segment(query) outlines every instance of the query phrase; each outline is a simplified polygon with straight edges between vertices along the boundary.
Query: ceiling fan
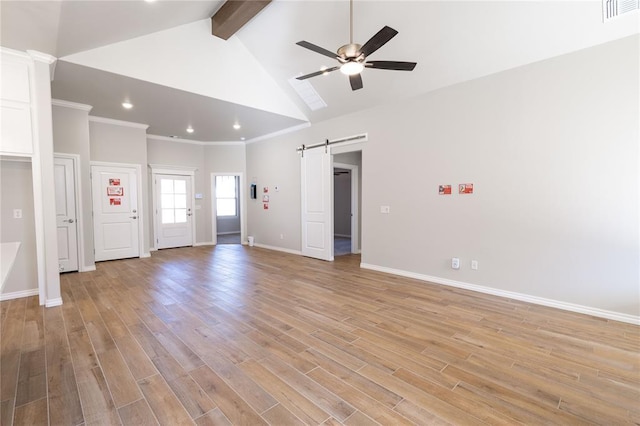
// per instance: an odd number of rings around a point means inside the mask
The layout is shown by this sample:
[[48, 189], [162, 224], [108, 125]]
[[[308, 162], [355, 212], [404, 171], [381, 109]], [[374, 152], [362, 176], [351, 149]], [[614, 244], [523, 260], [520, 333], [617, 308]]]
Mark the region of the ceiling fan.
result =
[[306, 41], [300, 41], [295, 44], [338, 61], [340, 65], [322, 70], [298, 77], [297, 80], [303, 80], [320, 75], [328, 74], [328, 73], [339, 69], [344, 74], [348, 75], [351, 87], [353, 91], [363, 88], [363, 84], [361, 74], [364, 68], [405, 71], [411, 71], [416, 67], [416, 62], [380, 61], [370, 61], [366, 62], [366, 58], [372, 54], [393, 38], [399, 32], [390, 27], [385, 26], [363, 45], [353, 43], [353, 0], [350, 0], [350, 43], [339, 48], [335, 53]]

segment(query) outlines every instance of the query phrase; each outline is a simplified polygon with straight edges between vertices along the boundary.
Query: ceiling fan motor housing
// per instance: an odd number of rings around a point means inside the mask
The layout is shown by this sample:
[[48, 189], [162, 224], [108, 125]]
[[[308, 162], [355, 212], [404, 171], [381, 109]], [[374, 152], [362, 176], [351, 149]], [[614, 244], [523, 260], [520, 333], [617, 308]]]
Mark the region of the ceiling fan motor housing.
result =
[[338, 54], [338, 60], [342, 62], [357, 61], [361, 62], [365, 59], [363, 54], [360, 51], [362, 46], [356, 43], [352, 43], [343, 46], [339, 48], [337, 52]]

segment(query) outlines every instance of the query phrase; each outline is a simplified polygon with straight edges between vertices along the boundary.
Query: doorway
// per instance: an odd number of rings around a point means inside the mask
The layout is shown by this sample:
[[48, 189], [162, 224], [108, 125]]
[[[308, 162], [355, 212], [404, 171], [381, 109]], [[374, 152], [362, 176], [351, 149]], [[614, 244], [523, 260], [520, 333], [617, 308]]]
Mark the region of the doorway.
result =
[[142, 234], [142, 204], [138, 197], [141, 192], [140, 181], [140, 166], [92, 162], [91, 171], [94, 230], [95, 260], [100, 261], [139, 257], [141, 252]]
[[[301, 154], [301, 255], [322, 260], [333, 261], [335, 248], [334, 221], [334, 206], [337, 202], [334, 198], [334, 165], [339, 169], [346, 169], [350, 171], [351, 181], [350, 206], [351, 223], [350, 232], [351, 253], [357, 254], [361, 252], [361, 196], [361, 183], [362, 145], [348, 142], [341, 145], [322, 149], [322, 145], [298, 148]], [[361, 139], [366, 142], [366, 134]]]
[[80, 217], [78, 206], [79, 193], [77, 180], [79, 156], [59, 154], [54, 155], [54, 177], [55, 193], [58, 259], [58, 266], [59, 272], [70, 272], [79, 270], [80, 260], [80, 253], [84, 252], [80, 248]]
[[155, 210], [156, 248], [160, 249], [193, 246], [193, 233], [192, 184], [192, 177], [187, 175], [159, 174], [154, 174], [155, 197], [157, 205]]
[[333, 199], [334, 231], [333, 238], [334, 256], [350, 254], [356, 254], [360, 252], [360, 177], [361, 151], [353, 152], [334, 155], [333, 172]]
[[242, 185], [242, 173], [212, 173], [211, 177], [212, 191], [212, 235], [214, 244], [241, 244], [244, 240], [244, 209]]

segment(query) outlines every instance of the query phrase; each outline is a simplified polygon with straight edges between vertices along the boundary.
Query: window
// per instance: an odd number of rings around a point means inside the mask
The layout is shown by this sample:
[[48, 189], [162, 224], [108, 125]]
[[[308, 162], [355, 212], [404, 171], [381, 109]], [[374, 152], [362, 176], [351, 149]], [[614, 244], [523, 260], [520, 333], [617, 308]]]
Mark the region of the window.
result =
[[187, 205], [186, 184], [186, 180], [162, 178], [160, 179], [161, 191], [161, 216], [162, 224], [187, 223]]
[[216, 209], [218, 217], [227, 216], [237, 216], [238, 206], [238, 176], [216, 176], [215, 188], [216, 194]]

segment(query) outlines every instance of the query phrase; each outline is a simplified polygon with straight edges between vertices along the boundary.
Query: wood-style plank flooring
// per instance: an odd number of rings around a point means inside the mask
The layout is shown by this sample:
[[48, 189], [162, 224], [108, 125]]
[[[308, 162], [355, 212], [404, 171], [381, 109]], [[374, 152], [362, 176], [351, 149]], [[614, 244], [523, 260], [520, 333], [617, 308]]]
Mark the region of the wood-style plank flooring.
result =
[[0, 424], [59, 425], [119, 424], [278, 425], [311, 424], [339, 425], [395, 424], [640, 424], [640, 327], [360, 269], [360, 256], [343, 256], [330, 263], [262, 249], [231, 245], [155, 251], [151, 258], [98, 263], [96, 272], [62, 274], [63, 306], [43, 309], [35, 297], [0, 302], [1, 336]]

